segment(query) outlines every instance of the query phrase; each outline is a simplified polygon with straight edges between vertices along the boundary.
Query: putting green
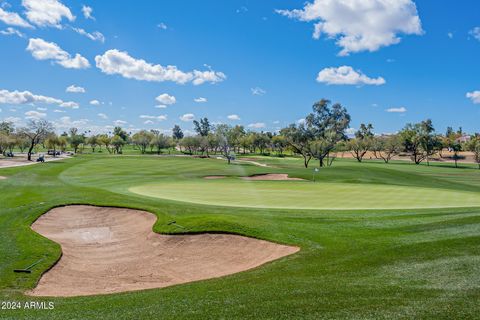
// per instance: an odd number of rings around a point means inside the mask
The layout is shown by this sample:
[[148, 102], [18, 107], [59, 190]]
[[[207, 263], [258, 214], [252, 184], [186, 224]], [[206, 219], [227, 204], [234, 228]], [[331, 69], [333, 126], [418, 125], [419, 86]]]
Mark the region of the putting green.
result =
[[160, 183], [141, 185], [129, 188], [130, 192], [156, 198], [210, 205], [242, 207], [273, 208], [306, 209], [399, 209], [422, 208], [471, 207], [480, 206], [480, 194], [473, 192], [454, 191], [445, 189], [373, 184], [333, 183], [315, 183], [304, 181], [246, 181], [236, 178], [221, 180], [213, 180], [167, 181]]

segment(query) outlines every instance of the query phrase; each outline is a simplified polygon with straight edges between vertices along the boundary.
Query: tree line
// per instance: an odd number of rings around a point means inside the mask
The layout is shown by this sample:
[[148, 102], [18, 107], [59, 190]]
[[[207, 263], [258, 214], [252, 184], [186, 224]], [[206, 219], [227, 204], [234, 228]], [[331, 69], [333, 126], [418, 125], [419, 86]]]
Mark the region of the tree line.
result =
[[311, 113], [306, 116], [304, 121], [294, 123], [276, 132], [263, 132], [249, 131], [240, 125], [232, 126], [225, 124], [212, 125], [206, 117], [193, 122], [195, 135], [185, 135], [178, 124], [173, 127], [171, 137], [157, 130], [141, 130], [132, 134], [117, 126], [112, 132], [93, 135], [88, 132], [81, 132], [76, 128], [72, 128], [67, 132], [57, 135], [51, 123], [45, 120], [32, 120], [24, 127], [16, 128], [10, 122], [0, 122], [0, 154], [12, 153], [15, 148], [26, 151], [29, 161], [33, 152], [39, 145], [54, 151], [65, 151], [68, 145], [75, 153], [82, 152], [88, 147], [93, 152], [105, 150], [113, 154], [121, 154], [125, 146], [130, 146], [142, 154], [149, 153], [159, 154], [166, 149], [175, 149], [186, 154], [204, 156], [220, 154], [230, 163], [236, 154], [256, 153], [267, 155], [284, 156], [287, 152], [302, 156], [305, 168], [314, 159], [318, 161], [319, 166], [331, 166], [339, 153], [350, 152], [357, 161], [362, 162], [367, 154], [388, 163], [392, 158], [401, 154], [409, 156], [413, 163], [419, 164], [425, 161], [428, 165], [435, 154], [443, 157], [444, 149], [452, 152], [456, 167], [462, 151], [472, 151], [480, 170], [480, 134], [468, 136], [461, 129], [454, 131], [450, 126], [444, 134], [437, 133], [430, 119], [416, 123], [410, 123], [397, 133], [386, 135], [375, 135], [372, 124], [361, 124], [352, 137], [348, 137], [347, 130], [350, 126], [351, 118], [346, 108], [338, 103], [332, 104], [329, 100], [323, 99], [313, 104]]

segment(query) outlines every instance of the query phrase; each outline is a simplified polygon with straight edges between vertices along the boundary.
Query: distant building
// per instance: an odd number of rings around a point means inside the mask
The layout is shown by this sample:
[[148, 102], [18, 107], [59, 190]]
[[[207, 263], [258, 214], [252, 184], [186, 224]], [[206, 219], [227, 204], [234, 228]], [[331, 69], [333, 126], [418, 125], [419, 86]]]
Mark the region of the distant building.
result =
[[463, 135], [455, 140], [457, 141], [455, 142], [460, 143], [465, 143], [470, 141], [471, 140], [471, 136], [467, 135]]

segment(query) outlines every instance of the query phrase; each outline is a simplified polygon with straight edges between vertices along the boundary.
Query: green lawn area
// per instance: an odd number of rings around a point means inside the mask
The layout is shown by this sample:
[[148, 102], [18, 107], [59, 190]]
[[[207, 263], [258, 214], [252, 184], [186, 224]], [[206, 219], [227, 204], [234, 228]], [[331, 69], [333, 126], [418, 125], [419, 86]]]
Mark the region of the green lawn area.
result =
[[291, 181], [245, 181], [237, 178], [223, 181], [186, 181], [148, 184], [130, 188], [131, 192], [152, 197], [210, 205], [216, 205], [242, 207], [306, 209], [383, 209], [465, 207], [480, 206], [480, 194], [475, 192], [462, 192], [430, 188], [399, 186], [392, 186], [377, 184], [333, 183], [318, 183]]
[[[237, 177], [265, 173], [283, 173], [308, 180], [312, 179], [312, 169], [303, 169], [301, 159], [258, 158], [271, 167], [261, 167], [246, 163], [229, 165], [220, 160], [179, 157], [86, 155], [71, 159], [25, 167], [1, 169], [0, 175], [8, 178], [0, 182], [0, 301], [55, 301], [55, 310], [0, 310], [0, 319], [204, 319], [208, 318], [249, 319], [269, 318], [340, 319], [473, 319], [480, 315], [480, 199], [480, 171], [467, 166], [457, 169], [445, 165], [419, 166], [404, 162], [385, 164], [374, 161], [359, 164], [349, 160], [337, 160], [332, 167], [321, 169], [315, 183], [308, 181], [243, 181]], [[153, 230], [165, 233], [230, 232], [302, 247], [300, 252], [252, 270], [225, 277], [166, 288], [110, 295], [69, 298], [34, 298], [22, 294], [37, 282], [41, 275], [59, 259], [61, 253], [58, 245], [30, 230], [30, 224], [49, 209], [65, 204], [85, 204], [130, 207], [149, 211], [159, 216]], [[34, 268], [32, 274], [15, 274], [12, 269], [24, 267], [42, 258], [42, 262]], [[206, 181], [202, 177], [208, 175], [228, 175], [226, 180]], [[168, 223], [175, 219], [184, 229]]]

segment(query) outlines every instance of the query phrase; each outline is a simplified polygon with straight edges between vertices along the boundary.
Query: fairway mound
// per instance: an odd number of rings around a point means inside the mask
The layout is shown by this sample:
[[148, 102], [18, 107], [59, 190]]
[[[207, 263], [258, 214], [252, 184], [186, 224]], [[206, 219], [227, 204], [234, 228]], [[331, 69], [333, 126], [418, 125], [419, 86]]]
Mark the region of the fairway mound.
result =
[[55, 208], [42, 216], [32, 225], [32, 229], [42, 235], [60, 244], [62, 248], [62, 256], [56, 265], [42, 276], [36, 288], [26, 294], [36, 296], [75, 296], [103, 294], [164, 287], [183, 283], [219, 277], [251, 269], [273, 260], [295, 253], [299, 248], [241, 236], [222, 234], [174, 235], [162, 235], [152, 232], [152, 226], [156, 220], [156, 216], [148, 212], [129, 209], [86, 206], [79, 205]]
[[211, 176], [205, 176], [202, 178], [209, 180], [219, 179], [223, 179], [227, 177], [226, 176], [220, 175], [213, 175]]
[[242, 177], [242, 179], [247, 180], [258, 180], [277, 181], [305, 181], [305, 179], [297, 178], [292, 178], [287, 175], [289, 174], [257, 174], [259, 175], [254, 175], [246, 177]]

